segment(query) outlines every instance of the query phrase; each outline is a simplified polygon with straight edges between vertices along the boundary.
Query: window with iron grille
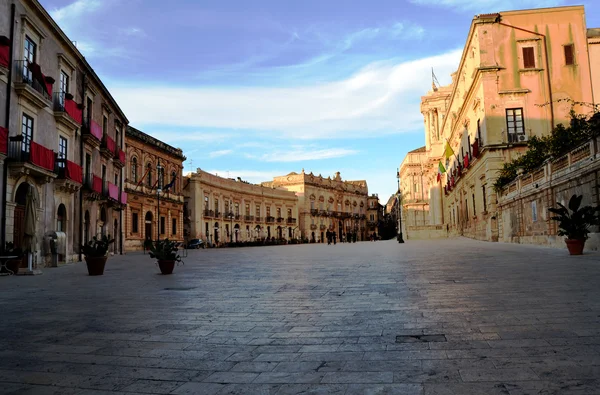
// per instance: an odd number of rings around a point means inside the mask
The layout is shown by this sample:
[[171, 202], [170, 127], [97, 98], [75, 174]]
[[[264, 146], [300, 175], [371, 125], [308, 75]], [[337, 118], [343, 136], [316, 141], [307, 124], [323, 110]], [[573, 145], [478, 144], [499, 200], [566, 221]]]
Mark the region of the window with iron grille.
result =
[[63, 161], [67, 159], [67, 143], [68, 145], [67, 139], [61, 136], [59, 136], [59, 137], [58, 158], [63, 160], [58, 162], [58, 166], [62, 168], [66, 167], [65, 166], [65, 161]]

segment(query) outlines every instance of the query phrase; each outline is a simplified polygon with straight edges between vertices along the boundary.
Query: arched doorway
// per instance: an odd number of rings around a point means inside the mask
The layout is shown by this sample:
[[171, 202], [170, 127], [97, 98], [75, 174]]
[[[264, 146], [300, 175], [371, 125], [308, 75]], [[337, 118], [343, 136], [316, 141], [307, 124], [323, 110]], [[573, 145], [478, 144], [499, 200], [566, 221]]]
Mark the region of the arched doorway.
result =
[[113, 226], [113, 237], [115, 241], [113, 244], [114, 248], [114, 253], [117, 254], [118, 250], [118, 240], [119, 236], [118, 227], [118, 222], [115, 218]]
[[87, 244], [89, 240], [90, 217], [89, 211], [87, 209], [84, 215], [84, 232], [83, 236], [84, 240], [84, 244]]
[[104, 207], [102, 207], [100, 213], [100, 218], [101, 224], [100, 233], [103, 237], [106, 233], [107, 217], [106, 208]]
[[65, 204], [60, 204], [57, 211], [57, 218], [56, 231], [61, 232], [66, 232], [66, 226], [67, 222], [66, 209], [64, 205]]
[[234, 227], [235, 238], [235, 242], [237, 243], [239, 239], [240, 227], [239, 223], [238, 225], [237, 223]]
[[271, 231], [270, 226], [267, 226], [267, 238], [269, 238], [270, 240], [271, 235]]
[[152, 226], [153, 222], [153, 216], [152, 212], [148, 211], [145, 216], [145, 240], [152, 240], [153, 238]]
[[315, 231], [311, 232], [311, 239], [312, 243], [315, 243], [316, 241], [315, 236], [315, 232], [313, 232]]
[[16, 204], [14, 214], [14, 224], [13, 242], [15, 247], [21, 248], [23, 244], [25, 215], [25, 207], [26, 203], [27, 195], [31, 187], [28, 183], [21, 183], [17, 189], [15, 196], [15, 202]]
[[277, 229], [278, 238], [281, 239], [283, 238], [282, 233], [282, 227], [280, 226], [278, 226]]

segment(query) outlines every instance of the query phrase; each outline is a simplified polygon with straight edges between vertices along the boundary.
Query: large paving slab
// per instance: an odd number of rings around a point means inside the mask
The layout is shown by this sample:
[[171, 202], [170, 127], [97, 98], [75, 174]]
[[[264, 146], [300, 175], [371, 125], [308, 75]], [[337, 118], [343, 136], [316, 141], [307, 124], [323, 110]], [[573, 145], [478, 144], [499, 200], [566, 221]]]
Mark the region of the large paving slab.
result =
[[565, 250], [481, 242], [461, 238], [439, 241], [380, 242], [348, 244], [286, 246], [192, 251], [172, 276], [162, 276], [148, 256], [139, 253], [110, 257], [104, 277], [89, 277], [83, 263], [45, 270], [41, 276], [0, 277], [0, 393], [5, 394], [324, 394], [600, 394], [600, 254], [569, 257]]

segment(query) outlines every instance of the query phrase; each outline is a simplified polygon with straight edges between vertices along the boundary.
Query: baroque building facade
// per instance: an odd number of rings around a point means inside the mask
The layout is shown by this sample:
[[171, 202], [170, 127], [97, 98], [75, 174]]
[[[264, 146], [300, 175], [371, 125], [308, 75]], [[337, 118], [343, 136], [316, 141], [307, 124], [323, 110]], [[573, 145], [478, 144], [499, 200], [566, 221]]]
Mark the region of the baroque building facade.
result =
[[268, 239], [288, 240], [297, 239], [301, 236], [298, 227], [298, 200], [295, 193], [265, 185], [256, 185], [237, 179], [224, 178], [198, 169], [186, 176], [184, 189], [185, 203], [185, 232], [188, 240], [198, 238], [212, 245], [217, 245], [221, 243], [255, 241]]
[[183, 209], [184, 205], [183, 184], [183, 163], [186, 159], [180, 148], [173, 147], [133, 127], [128, 127], [126, 131], [125, 140], [126, 151], [128, 160], [125, 182], [125, 190], [128, 195], [128, 202], [125, 218], [125, 247], [126, 251], [142, 250], [145, 240], [168, 239], [179, 242], [184, 242]]
[[[125, 164], [123, 137], [128, 120], [91, 66], [37, 0], [22, 0], [13, 2], [0, 1], [0, 107], [9, 109], [0, 113], [0, 159], [4, 159], [2, 190], [3, 202], [1, 243], [11, 241], [18, 247], [24, 243], [26, 221], [25, 210], [28, 199], [35, 208], [34, 268], [44, 267], [52, 253], [57, 253], [59, 262], [68, 262], [80, 259], [78, 245], [99, 233], [109, 234], [116, 239], [112, 252], [122, 252], [122, 211], [128, 198], [123, 190], [122, 169]], [[50, 239], [56, 240], [56, 250], [51, 246]]]
[[[474, 238], [495, 241], [499, 239], [499, 216], [498, 197], [493, 185], [502, 166], [524, 152], [531, 136], [548, 136], [556, 125], [569, 123], [571, 109], [586, 114], [590, 108], [572, 103], [593, 103], [600, 93], [595, 91], [593, 82], [598, 80], [598, 50], [593, 46], [595, 29], [586, 29], [584, 7], [572, 6], [476, 15], [472, 21], [458, 69], [452, 76], [452, 84], [444, 87], [435, 86], [422, 100], [421, 108], [425, 123], [425, 149], [426, 159], [423, 164], [424, 179], [429, 186], [429, 224], [451, 235], [463, 235]], [[410, 182], [401, 182], [402, 196], [412, 193]], [[404, 161], [401, 172], [409, 175], [410, 161]]]
[[306, 174], [303, 169], [300, 174], [293, 172], [284, 176], [274, 177], [273, 181], [265, 182], [261, 185], [295, 192], [298, 198], [299, 226], [302, 238], [307, 239], [312, 242], [325, 242], [327, 230], [335, 231], [339, 238], [350, 233], [356, 233], [358, 240], [367, 240], [367, 226], [366, 219], [368, 191], [366, 180], [352, 181], [343, 181], [338, 171], [333, 177], [324, 178], [320, 175]]

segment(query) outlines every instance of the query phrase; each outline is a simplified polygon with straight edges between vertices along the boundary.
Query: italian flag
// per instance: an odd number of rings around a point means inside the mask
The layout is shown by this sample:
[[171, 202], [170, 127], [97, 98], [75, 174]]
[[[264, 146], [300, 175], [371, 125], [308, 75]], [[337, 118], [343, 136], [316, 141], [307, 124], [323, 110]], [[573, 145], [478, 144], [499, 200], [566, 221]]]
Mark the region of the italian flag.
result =
[[446, 170], [443, 165], [441, 161], [439, 161], [438, 166], [437, 182], [440, 182], [442, 175], [442, 174], [446, 173]]

